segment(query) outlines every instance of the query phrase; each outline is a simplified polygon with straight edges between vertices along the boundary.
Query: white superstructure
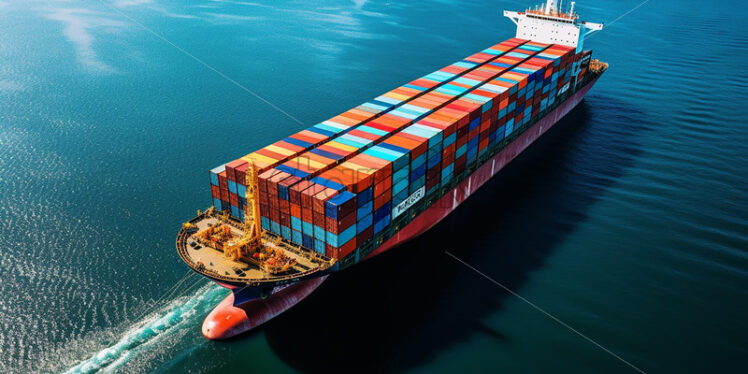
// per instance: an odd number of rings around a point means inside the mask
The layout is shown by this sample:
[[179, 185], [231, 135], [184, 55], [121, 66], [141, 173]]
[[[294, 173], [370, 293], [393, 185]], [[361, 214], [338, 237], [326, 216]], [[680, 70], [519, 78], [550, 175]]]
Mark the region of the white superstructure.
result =
[[582, 51], [584, 38], [591, 33], [602, 30], [604, 24], [580, 21], [578, 16], [574, 11], [574, 4], [572, 0], [570, 8], [567, 12], [560, 11], [558, 1], [554, 0], [547, 0], [546, 4], [529, 9], [524, 12], [504, 11], [504, 16], [513, 21], [517, 26], [516, 38], [526, 39], [542, 43], [559, 44], [576, 47], [578, 53]]

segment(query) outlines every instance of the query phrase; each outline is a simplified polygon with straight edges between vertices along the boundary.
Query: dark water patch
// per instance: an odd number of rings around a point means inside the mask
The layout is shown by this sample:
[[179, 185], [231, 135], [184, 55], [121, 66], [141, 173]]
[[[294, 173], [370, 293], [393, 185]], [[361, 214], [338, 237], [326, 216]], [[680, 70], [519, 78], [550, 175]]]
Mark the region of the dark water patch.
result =
[[[627, 126], [625, 130], [594, 116], [588, 104], [583, 103], [548, 133], [444, 221], [421, 237], [392, 251], [331, 277], [315, 294], [287, 313], [268, 324], [264, 331], [274, 352], [286, 363], [303, 372], [362, 372], [403, 371], [428, 361], [475, 332], [485, 334], [500, 342], [506, 342], [506, 335], [494, 327], [477, 322], [487, 315], [501, 310], [508, 295], [443, 253], [447, 250], [475, 265], [511, 289], [521, 289], [530, 273], [543, 266], [543, 260], [586, 216], [586, 211], [611, 182], [627, 168], [638, 149], [636, 138], [645, 130], [643, 126]], [[599, 139], [613, 134], [617, 136], [616, 146], [598, 149]], [[629, 112], [625, 117], [632, 125], [646, 121], [641, 113]], [[622, 105], [614, 100], [594, 100], [596, 105]], [[579, 176], [572, 170], [585, 171]], [[299, 339], [301, 330], [306, 339]]]

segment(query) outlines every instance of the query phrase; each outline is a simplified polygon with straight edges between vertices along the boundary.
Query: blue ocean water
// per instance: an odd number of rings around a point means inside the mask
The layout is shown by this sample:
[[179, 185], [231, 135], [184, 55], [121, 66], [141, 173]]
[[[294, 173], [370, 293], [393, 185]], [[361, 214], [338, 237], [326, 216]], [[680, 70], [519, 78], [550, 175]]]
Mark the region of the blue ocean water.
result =
[[206, 342], [199, 333], [203, 317], [227, 292], [188, 273], [174, 250], [174, 237], [182, 221], [210, 204], [207, 170], [304, 127], [205, 66], [210, 66], [309, 126], [395, 87], [514, 35], [514, 24], [501, 17], [501, 9], [521, 10], [530, 4], [520, 1], [200, 1], [112, 0], [90, 1], [2, 1], [0, 8], [0, 372], [224, 372], [232, 370], [259, 372], [635, 372], [632, 368], [491, 283], [444, 253], [446, 249], [645, 372], [743, 372], [748, 351], [748, 173], [747, 91], [748, 7], [742, 2], [653, 0], [616, 21], [640, 1], [584, 0], [576, 5], [584, 20], [615, 22], [586, 42], [611, 67], [576, 110], [433, 231], [404, 247], [334, 276], [305, 301], [257, 331], [228, 342]]

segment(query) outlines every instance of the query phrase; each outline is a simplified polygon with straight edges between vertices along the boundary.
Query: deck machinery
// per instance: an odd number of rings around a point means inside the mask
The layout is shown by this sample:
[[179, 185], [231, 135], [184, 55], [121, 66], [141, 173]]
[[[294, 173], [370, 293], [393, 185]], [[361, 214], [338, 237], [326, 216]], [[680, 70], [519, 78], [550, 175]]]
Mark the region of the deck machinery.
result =
[[[184, 224], [177, 238], [177, 247], [181, 258], [193, 269], [233, 289], [256, 290], [260, 297], [269, 295], [274, 288], [299, 281], [327, 270], [334, 264], [335, 260], [315, 252], [306, 250], [275, 235], [261, 228], [258, 187], [258, 175], [256, 166], [251, 164], [246, 173], [247, 201], [244, 224], [231, 218], [224, 212], [219, 212], [212, 207], [204, 212], [199, 211], [197, 216]], [[256, 297], [253, 292], [242, 292], [246, 298]], [[206, 246], [214, 251], [205, 250]]]

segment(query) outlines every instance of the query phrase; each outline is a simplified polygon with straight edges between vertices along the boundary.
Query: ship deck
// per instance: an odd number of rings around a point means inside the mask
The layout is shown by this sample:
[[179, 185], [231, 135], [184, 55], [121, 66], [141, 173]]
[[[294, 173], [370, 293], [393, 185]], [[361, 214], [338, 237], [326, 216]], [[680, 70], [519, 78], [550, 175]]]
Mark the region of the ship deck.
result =
[[243, 236], [244, 232], [242, 224], [231, 219], [223, 219], [218, 216], [204, 213], [188, 221], [198, 229], [191, 231], [183, 229], [179, 232], [176, 245], [180, 256], [193, 270], [217, 281], [235, 285], [253, 285], [257, 286], [264, 284], [280, 285], [286, 283], [290, 283], [328, 269], [334, 262], [328, 258], [317, 253], [281, 240], [273, 235], [266, 233], [263, 237], [263, 244], [268, 247], [282, 249], [286, 255], [296, 260], [296, 264], [287, 271], [279, 274], [270, 274], [253, 263], [232, 259], [224, 255], [223, 251], [217, 249], [199, 242], [194, 234], [207, 228], [220, 223], [228, 224], [231, 228], [231, 232], [237, 237]]

